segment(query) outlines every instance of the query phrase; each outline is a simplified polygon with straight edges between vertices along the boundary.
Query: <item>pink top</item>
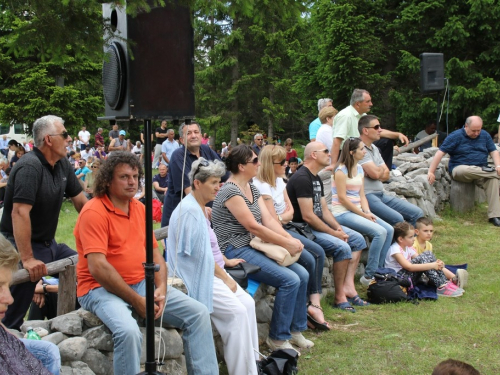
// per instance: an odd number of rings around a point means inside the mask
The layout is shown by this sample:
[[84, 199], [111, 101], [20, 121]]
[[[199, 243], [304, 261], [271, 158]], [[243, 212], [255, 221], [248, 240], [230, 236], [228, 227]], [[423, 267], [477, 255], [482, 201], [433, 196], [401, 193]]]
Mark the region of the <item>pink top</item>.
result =
[[223, 270], [225, 265], [222, 253], [221, 253], [217, 240], [216, 236], [212, 228], [211, 227], [210, 221], [206, 218], [207, 226], [209, 233], [210, 241], [213, 254], [215, 263], [217, 263]]

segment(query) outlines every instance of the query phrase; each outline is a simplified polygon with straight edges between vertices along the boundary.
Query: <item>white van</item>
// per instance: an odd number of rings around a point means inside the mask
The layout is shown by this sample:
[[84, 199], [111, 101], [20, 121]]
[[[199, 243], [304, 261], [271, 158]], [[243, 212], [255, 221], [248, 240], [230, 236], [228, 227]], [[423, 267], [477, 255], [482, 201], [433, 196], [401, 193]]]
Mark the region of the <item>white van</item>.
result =
[[28, 126], [25, 124], [16, 124], [13, 123], [9, 124], [0, 124], [0, 137], [3, 137], [3, 135], [7, 135], [7, 139], [9, 140], [13, 139], [17, 141], [17, 142], [21, 144], [25, 141], [27, 142], [29, 138], [26, 133], [28, 132]]

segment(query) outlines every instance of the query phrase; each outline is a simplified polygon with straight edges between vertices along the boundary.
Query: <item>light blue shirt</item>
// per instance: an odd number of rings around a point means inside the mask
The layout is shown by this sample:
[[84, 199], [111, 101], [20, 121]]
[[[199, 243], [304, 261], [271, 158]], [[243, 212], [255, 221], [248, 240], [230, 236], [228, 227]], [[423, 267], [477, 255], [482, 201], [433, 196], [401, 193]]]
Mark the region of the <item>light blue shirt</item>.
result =
[[9, 140], [8, 137], [5, 141], [3, 138], [4, 137], [0, 138], [0, 149], [6, 149], [8, 148], [8, 144]]
[[318, 117], [310, 123], [309, 128], [309, 132], [310, 140], [315, 139], [318, 131], [321, 126], [322, 125], [320, 120], [319, 117]]
[[[171, 142], [167, 139], [162, 143], [161, 152], [166, 154], [167, 157], [170, 161], [171, 156], [173, 152], [174, 151], [180, 147], [178, 143], [174, 140]], [[167, 165], [168, 167], [168, 163], [164, 160], [163, 156], [161, 159], [161, 163]]]
[[215, 264], [214, 257], [211, 246], [209, 233], [206, 226], [206, 219], [204, 213], [193, 195], [189, 194], [177, 206], [171, 215], [169, 224], [167, 244], [169, 272], [172, 275], [174, 271], [183, 281], [187, 288], [188, 295], [206, 306], [211, 314], [213, 311], [213, 284]]

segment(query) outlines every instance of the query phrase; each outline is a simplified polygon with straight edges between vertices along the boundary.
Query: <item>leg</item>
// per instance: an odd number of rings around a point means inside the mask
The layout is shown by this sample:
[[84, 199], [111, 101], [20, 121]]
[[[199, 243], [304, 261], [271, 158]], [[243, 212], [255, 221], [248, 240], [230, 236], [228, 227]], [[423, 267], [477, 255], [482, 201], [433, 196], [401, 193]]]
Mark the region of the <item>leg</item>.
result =
[[384, 194], [381, 195], [382, 202], [385, 206], [385, 211], [389, 212], [387, 221], [384, 217], [385, 214], [383, 209], [382, 216], [372, 210], [376, 216], [380, 217], [384, 221], [392, 225], [397, 223], [391, 220], [391, 216], [395, 213], [399, 213], [398, 215], [403, 217], [406, 221], [410, 223], [414, 226], [416, 225], [416, 220], [424, 216], [423, 211], [418, 207], [404, 200]]
[[135, 375], [140, 371], [140, 363], [142, 339], [142, 335], [136, 321], [132, 316], [131, 306], [120, 298], [101, 287], [89, 291], [86, 295], [79, 297], [79, 301], [82, 307], [99, 317], [107, 327], [111, 330], [114, 344], [114, 357], [113, 362], [114, 374]]
[[214, 375], [219, 374], [218, 364], [216, 357], [209, 312], [204, 305], [174, 288], [168, 287], [167, 302], [163, 317], [164, 321], [168, 324], [183, 330], [183, 339], [187, 370], [189, 375]]
[[[447, 283], [447, 279], [443, 271], [431, 269], [423, 272], [429, 279], [433, 285], [437, 287], [441, 287]], [[427, 264], [432, 263], [436, 261], [436, 259], [433, 253], [429, 251], [426, 251], [411, 260], [411, 264]]]
[[[255, 314], [255, 304], [252, 297], [246, 294], [239, 286], [236, 293], [233, 293], [221, 279], [214, 277], [213, 294], [213, 311], [210, 315], [212, 321], [217, 330], [220, 334], [224, 345], [224, 355], [228, 370], [229, 375], [256, 375], [257, 371], [252, 336], [252, 329], [257, 333]], [[253, 322], [249, 320], [253, 316]]]
[[347, 270], [344, 282], [344, 292], [347, 298], [351, 298], [357, 296], [358, 294], [355, 288], [354, 281], [355, 274], [358, 266], [361, 255], [361, 251], [352, 251], [352, 257], [348, 264]]
[[50, 342], [46, 341], [42, 341], [25, 339], [20, 339], [30, 353], [41, 362], [46, 369], [55, 375], [59, 375], [61, 366], [61, 359], [59, 349], [56, 345]]
[[154, 159], [152, 164], [153, 168], [156, 168], [156, 166], [159, 161], [161, 154], [161, 149], [162, 145], [160, 144], [161, 145], [156, 144], [154, 150]]

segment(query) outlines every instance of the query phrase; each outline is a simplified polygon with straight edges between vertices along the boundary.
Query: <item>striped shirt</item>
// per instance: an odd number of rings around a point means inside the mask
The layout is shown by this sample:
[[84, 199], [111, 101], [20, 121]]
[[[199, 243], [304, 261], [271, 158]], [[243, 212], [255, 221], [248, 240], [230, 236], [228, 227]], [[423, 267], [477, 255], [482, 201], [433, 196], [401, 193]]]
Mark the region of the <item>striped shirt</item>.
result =
[[212, 212], [212, 224], [219, 244], [220, 250], [224, 253], [228, 245], [232, 245], [237, 248], [248, 246], [253, 236], [237, 220], [225, 205], [225, 202], [235, 196], [239, 196], [243, 198], [247, 206], [250, 210], [257, 222], [261, 225], [261, 212], [258, 204], [258, 200], [260, 196], [258, 189], [251, 183], [249, 184], [252, 192], [253, 202], [250, 202], [247, 198], [241, 191], [237, 185], [231, 182], [226, 182], [218, 193], [213, 203]]
[[[363, 184], [363, 179], [364, 173], [362, 167], [359, 165], [357, 165], [357, 175], [352, 177], [353, 178], [348, 178], [348, 173], [347, 169], [345, 165], [342, 165], [337, 168], [335, 172], [339, 171], [343, 172], [346, 176], [346, 193], [347, 197], [352, 203], [358, 207], [361, 207], [360, 196], [360, 190]], [[348, 211], [340, 202], [338, 198], [337, 190], [335, 180], [336, 179], [332, 179], [332, 205], [333, 207], [332, 212], [335, 216], [339, 215]]]

